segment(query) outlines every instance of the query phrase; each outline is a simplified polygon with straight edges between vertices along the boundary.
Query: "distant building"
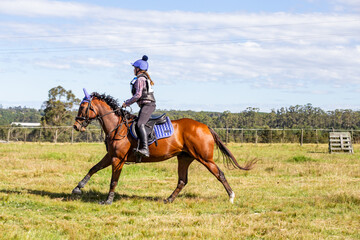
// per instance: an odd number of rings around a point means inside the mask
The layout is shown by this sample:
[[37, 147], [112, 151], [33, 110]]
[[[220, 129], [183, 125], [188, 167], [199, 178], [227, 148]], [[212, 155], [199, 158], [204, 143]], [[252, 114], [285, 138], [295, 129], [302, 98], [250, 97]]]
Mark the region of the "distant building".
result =
[[11, 125], [14, 126], [29, 127], [39, 127], [42, 125], [39, 123], [34, 123], [18, 122], [12, 122]]

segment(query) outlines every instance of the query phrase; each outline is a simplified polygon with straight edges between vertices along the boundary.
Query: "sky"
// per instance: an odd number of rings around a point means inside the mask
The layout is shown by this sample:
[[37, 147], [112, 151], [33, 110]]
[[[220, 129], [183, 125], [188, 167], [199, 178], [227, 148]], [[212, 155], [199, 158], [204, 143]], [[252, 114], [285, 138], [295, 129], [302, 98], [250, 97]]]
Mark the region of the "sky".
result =
[[[66, 0], [62, 1], [42, 0], [0, 0], [0, 107], [24, 106], [40, 109], [48, 97], [48, 90], [59, 85], [74, 92], [79, 99], [83, 97], [82, 89], [86, 88], [90, 92], [107, 93], [122, 102], [131, 97], [129, 84], [133, 77], [133, 69], [130, 64], [146, 54], [149, 58], [149, 73], [153, 79], [157, 108], [165, 110], [223, 111], [240, 112], [251, 106], [265, 112], [289, 106], [311, 104], [324, 110], [345, 109], [360, 110], [360, 0], [259, 0], [247, 1], [239, 0], [153, 1], [137, 0], [135, 5], [131, 0]], [[133, 111], [139, 110], [134, 104]]]

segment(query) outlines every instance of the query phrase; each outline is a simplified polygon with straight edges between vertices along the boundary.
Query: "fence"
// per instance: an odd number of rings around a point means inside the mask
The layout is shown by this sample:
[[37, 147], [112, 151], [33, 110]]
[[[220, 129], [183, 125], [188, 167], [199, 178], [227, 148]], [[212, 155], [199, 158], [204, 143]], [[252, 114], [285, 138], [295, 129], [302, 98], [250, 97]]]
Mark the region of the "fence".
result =
[[78, 132], [74, 130], [72, 126], [62, 126], [60, 127], [0, 127], [0, 141], [4, 141], [8, 142], [12, 141], [33, 142], [68, 142], [72, 143], [77, 142], [100, 142], [104, 140], [104, 134], [101, 128], [88, 128], [86, 132]]
[[[360, 130], [356, 130], [350, 129], [346, 130], [342, 129], [257, 129], [235, 128], [214, 128], [224, 142], [251, 143], [299, 143], [300, 145], [308, 143], [328, 143], [329, 139], [329, 132], [350, 132], [353, 143], [360, 143]], [[61, 127], [0, 127], [0, 141], [4, 141], [8, 142], [12, 141], [33, 142], [66, 142], [70, 143], [79, 142], [102, 142], [105, 135], [101, 129], [95, 126], [88, 126], [86, 132], [77, 132], [70, 126], [65, 126]]]
[[216, 131], [225, 142], [253, 143], [299, 143], [300, 145], [308, 143], [329, 143], [329, 132], [350, 132], [352, 139], [353, 143], [360, 143], [360, 130], [348, 129], [349, 130], [339, 129], [256, 129], [234, 128], [215, 128]]

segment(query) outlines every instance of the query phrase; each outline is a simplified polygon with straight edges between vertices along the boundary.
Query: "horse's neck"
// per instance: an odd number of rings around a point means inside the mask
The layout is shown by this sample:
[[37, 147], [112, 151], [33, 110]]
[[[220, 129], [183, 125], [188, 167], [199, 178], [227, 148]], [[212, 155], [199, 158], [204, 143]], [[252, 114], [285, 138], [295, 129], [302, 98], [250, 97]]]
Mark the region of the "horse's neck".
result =
[[104, 106], [100, 106], [102, 107], [98, 107], [99, 111], [99, 116], [103, 116], [101, 119], [100, 123], [102, 126], [103, 130], [107, 136], [113, 129], [115, 129], [117, 126], [121, 121], [121, 117], [117, 116], [110, 107]]

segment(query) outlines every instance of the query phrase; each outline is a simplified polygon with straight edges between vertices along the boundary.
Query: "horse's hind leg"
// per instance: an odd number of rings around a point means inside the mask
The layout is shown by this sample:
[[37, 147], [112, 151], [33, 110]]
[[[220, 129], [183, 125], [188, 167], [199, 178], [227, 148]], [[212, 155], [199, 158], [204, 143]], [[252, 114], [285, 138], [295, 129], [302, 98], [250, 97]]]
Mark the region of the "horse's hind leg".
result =
[[188, 181], [188, 170], [189, 166], [192, 162], [194, 159], [194, 158], [184, 153], [177, 157], [178, 159], [178, 183], [176, 188], [172, 194], [166, 199], [163, 201], [166, 203], [170, 203], [174, 201], [174, 200], [187, 183]]
[[72, 191], [73, 194], [80, 194], [82, 193], [81, 188], [83, 188], [89, 180], [93, 174], [94, 174], [100, 170], [107, 167], [111, 164], [111, 157], [108, 155], [110, 154], [106, 154], [101, 161], [100, 161], [90, 169], [88, 173], [78, 184]]
[[226, 179], [224, 174], [220, 169], [215, 163], [211, 161], [207, 161], [199, 160], [218, 180], [222, 183], [228, 194], [230, 199], [230, 202], [233, 203], [235, 197], [235, 193], [232, 190], [229, 184]]

